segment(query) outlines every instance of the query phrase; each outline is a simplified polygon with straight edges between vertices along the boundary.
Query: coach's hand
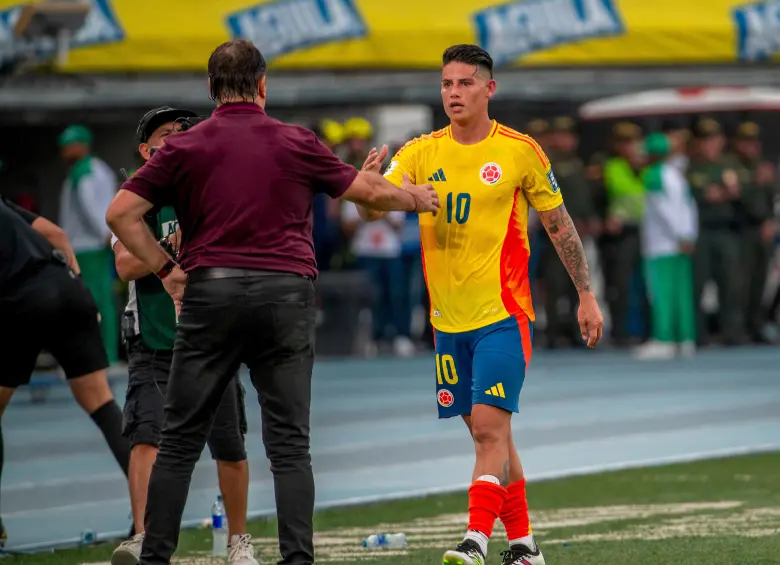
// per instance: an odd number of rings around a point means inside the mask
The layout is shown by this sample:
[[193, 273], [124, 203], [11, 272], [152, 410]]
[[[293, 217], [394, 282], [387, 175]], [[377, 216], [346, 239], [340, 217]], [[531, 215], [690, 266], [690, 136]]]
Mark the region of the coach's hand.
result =
[[362, 167], [361, 171], [380, 173], [382, 164], [387, 156], [388, 154], [388, 146], [384, 144], [378, 153], [376, 147], [372, 148], [369, 152], [367, 157]]
[[176, 310], [177, 317], [180, 316], [183, 297], [187, 281], [187, 275], [177, 264], [168, 275], [162, 279], [162, 284], [173, 300]]
[[584, 291], [580, 293], [580, 303], [578, 311], [578, 321], [580, 326], [582, 338], [587, 344], [588, 348], [594, 348], [598, 343], [602, 337], [603, 323], [603, 317], [595, 296], [592, 291]]
[[430, 212], [435, 216], [440, 206], [438, 195], [431, 184], [417, 185], [412, 184], [408, 176], [404, 173], [401, 188], [410, 193], [414, 198], [416, 207], [413, 211], [420, 213]]

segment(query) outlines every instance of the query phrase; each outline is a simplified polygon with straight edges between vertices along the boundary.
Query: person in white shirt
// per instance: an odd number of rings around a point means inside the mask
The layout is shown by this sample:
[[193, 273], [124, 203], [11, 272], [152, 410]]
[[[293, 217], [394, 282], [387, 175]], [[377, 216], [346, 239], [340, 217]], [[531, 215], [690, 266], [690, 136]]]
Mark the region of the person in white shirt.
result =
[[667, 358], [675, 356], [679, 350], [684, 356], [695, 353], [696, 329], [696, 316], [693, 285], [693, 270], [691, 256], [698, 233], [698, 219], [696, 206], [684, 175], [673, 159], [671, 143], [668, 137], [660, 132], [648, 136], [645, 142], [646, 151], [652, 163], [641, 173], [646, 192], [646, 210], [641, 227], [641, 246], [651, 306], [652, 320], [652, 340], [640, 347], [637, 355], [641, 358]]
[[378, 344], [386, 338], [388, 325], [394, 327], [393, 349], [397, 355], [410, 356], [415, 352], [415, 346], [411, 340], [409, 323], [410, 313], [406, 311], [403, 288], [406, 280], [404, 274], [401, 232], [405, 222], [405, 212], [388, 212], [382, 219], [374, 222], [366, 222], [361, 219], [355, 205], [351, 203], [345, 203], [342, 212], [342, 222], [346, 233], [352, 236], [351, 250], [358, 262], [358, 267], [368, 274], [374, 287], [374, 296], [372, 312], [373, 340], [368, 353], [375, 354]]
[[83, 281], [90, 290], [97, 305], [101, 320], [101, 332], [110, 364], [118, 362], [119, 330], [117, 306], [113, 290], [114, 270], [113, 254], [110, 247], [111, 233], [105, 221], [105, 214], [116, 193], [118, 187], [116, 175], [108, 165], [91, 153], [93, 137], [90, 130], [80, 125], [72, 125], [65, 129], [59, 137], [59, 144], [62, 158], [70, 166], [62, 188], [59, 224], [70, 240], [82, 272]]

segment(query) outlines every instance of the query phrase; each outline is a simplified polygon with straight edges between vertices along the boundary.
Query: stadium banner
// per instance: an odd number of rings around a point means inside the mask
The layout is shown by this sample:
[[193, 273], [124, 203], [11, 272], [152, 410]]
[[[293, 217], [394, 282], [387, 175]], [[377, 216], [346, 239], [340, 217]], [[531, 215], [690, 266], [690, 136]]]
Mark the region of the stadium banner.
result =
[[[250, 39], [260, 47], [272, 69], [289, 70], [334, 69], [438, 69], [443, 49], [455, 43], [479, 43], [491, 53], [498, 66], [543, 66], [668, 65], [772, 61], [780, 52], [780, 0], [750, 2], [735, 0], [475, 0], [399, 0], [389, 3], [376, 0], [88, 0], [92, 6], [86, 23], [73, 38], [71, 55], [63, 70], [73, 72], [203, 71], [212, 49], [221, 42], [238, 37]], [[14, 25], [24, 4], [18, 0], [0, 0], [0, 58], [7, 60], [11, 54]], [[52, 52], [54, 42], [36, 42], [33, 47], [42, 53]]]

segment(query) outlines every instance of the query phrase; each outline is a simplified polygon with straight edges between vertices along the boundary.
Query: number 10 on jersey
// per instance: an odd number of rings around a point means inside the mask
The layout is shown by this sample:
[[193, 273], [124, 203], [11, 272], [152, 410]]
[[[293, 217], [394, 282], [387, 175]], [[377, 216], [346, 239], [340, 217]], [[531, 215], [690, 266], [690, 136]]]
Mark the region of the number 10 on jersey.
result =
[[447, 222], [452, 224], [453, 218], [457, 223], [461, 224], [465, 223], [468, 219], [470, 211], [471, 194], [467, 193], [461, 193], [457, 194], [449, 193], [447, 195], [446, 202]]
[[441, 355], [437, 353], [435, 357], [436, 367], [437, 381], [439, 385], [443, 385], [445, 381], [448, 385], [456, 385], [459, 381], [453, 356], [448, 354]]

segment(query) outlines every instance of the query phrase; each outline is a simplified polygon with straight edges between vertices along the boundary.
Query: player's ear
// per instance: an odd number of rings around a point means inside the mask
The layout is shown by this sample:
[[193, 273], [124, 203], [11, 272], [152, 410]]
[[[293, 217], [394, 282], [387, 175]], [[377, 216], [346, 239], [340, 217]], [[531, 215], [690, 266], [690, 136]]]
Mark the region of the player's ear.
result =
[[141, 143], [138, 147], [138, 151], [143, 158], [145, 160], [149, 160], [151, 156], [149, 150], [149, 145], [146, 143]]
[[492, 98], [494, 96], [497, 86], [496, 80], [490, 79], [487, 84], [488, 90], [488, 98]]

